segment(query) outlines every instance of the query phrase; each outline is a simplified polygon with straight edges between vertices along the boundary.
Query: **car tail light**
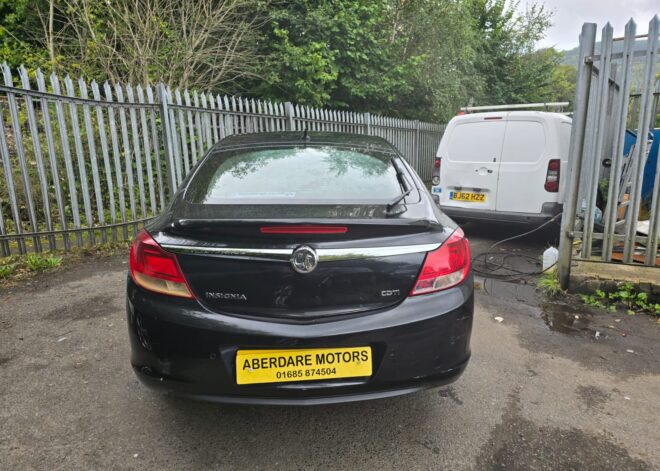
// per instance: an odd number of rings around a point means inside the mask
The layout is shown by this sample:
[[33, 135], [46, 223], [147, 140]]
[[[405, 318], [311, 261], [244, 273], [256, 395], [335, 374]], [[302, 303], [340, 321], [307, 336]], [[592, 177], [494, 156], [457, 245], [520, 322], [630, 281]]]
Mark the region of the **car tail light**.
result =
[[548, 166], [545, 184], [544, 187], [546, 191], [551, 192], [559, 192], [560, 168], [560, 159], [552, 159], [548, 162]]
[[130, 269], [133, 280], [141, 287], [154, 292], [180, 297], [193, 298], [192, 294], [183, 275], [175, 255], [162, 249], [146, 230], [141, 230], [131, 246], [130, 255]]
[[441, 247], [434, 251], [427, 253], [424, 263], [417, 280], [410, 294], [411, 296], [440, 291], [455, 286], [465, 280], [469, 274], [470, 264], [470, 254], [469, 243], [462, 230], [458, 228]]
[[438, 185], [440, 182], [440, 177], [441, 161], [442, 159], [440, 157], [436, 157], [434, 163], [434, 167], [432, 173], [432, 185]]

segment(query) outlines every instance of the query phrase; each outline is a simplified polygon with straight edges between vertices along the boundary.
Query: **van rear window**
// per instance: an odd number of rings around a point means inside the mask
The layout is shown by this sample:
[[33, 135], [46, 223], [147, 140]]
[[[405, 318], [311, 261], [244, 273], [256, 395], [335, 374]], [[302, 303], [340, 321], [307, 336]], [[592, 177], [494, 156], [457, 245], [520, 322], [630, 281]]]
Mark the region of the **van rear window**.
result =
[[449, 160], [457, 162], [493, 162], [495, 158], [499, 158], [502, 146], [502, 142], [504, 137], [505, 121], [484, 121], [460, 123], [452, 130], [449, 143]]
[[210, 155], [193, 177], [187, 189], [185, 198], [188, 202], [202, 204], [306, 204], [381, 203], [389, 201], [402, 192], [394, 167], [391, 162], [392, 154], [388, 154], [347, 148], [299, 146], [301, 147], [247, 149], [220, 152]]
[[540, 122], [532, 121], [518, 121], [512, 120], [507, 123], [506, 132], [502, 153], [501, 161], [504, 163], [534, 163], [539, 161], [544, 155], [546, 146], [546, 138], [543, 126]]

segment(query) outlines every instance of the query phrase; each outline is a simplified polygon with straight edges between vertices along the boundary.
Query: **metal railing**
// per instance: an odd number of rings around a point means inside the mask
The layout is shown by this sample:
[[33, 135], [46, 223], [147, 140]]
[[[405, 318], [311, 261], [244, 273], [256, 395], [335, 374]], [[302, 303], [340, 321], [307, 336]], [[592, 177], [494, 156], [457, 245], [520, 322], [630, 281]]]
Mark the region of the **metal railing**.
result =
[[3, 64], [0, 93], [0, 256], [99, 244], [131, 237], [138, 226], [162, 210], [170, 197], [192, 167], [218, 140], [232, 134], [292, 130], [351, 132], [383, 137], [396, 146], [424, 180], [430, 180], [435, 153], [444, 129], [444, 125], [353, 112], [323, 109], [167, 88], [162, 83], [153, 87], [78, 81], [74, 82], [68, 75], [63, 81], [55, 73], [47, 77], [39, 70], [32, 74], [21, 66], [15, 78], [7, 64]]
[[[559, 267], [560, 282], [564, 288], [568, 287], [572, 259], [622, 262], [628, 264], [656, 265], [658, 256], [658, 240], [660, 236], [660, 159], [653, 161], [649, 159], [650, 142], [648, 134], [660, 120], [658, 105], [660, 94], [660, 82], [656, 74], [659, 70], [660, 21], [657, 15], [650, 21], [648, 35], [636, 36], [636, 23], [632, 19], [627, 23], [624, 38], [613, 38], [613, 29], [609, 23], [602, 28], [600, 51], [596, 51], [596, 24], [585, 22], [580, 36], [579, 59], [570, 148], [570, 171], [561, 229]], [[613, 43], [623, 39], [623, 52], [613, 53]], [[643, 234], [639, 224], [641, 214], [648, 223], [647, 234]], [[635, 136], [634, 144], [625, 154], [626, 138], [631, 135]], [[647, 37], [644, 50], [635, 46], [638, 37]], [[646, 166], [653, 177], [650, 182], [643, 183]], [[633, 90], [633, 77], [640, 77], [639, 90]], [[645, 201], [643, 195], [651, 195]]]

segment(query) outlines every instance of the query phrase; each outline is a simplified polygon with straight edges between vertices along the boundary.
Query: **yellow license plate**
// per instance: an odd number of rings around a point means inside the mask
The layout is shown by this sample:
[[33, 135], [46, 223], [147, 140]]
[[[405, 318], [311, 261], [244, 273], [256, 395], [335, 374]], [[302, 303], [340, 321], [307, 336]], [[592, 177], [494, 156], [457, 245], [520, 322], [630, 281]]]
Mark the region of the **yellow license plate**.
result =
[[462, 201], [469, 202], [486, 202], [486, 195], [481, 193], [461, 192], [450, 192], [450, 200]]
[[237, 384], [251, 384], [284, 382], [307, 381], [355, 377], [367, 377], [372, 375], [372, 349], [368, 347], [359, 347], [319, 349], [269, 350], [238, 350], [236, 357]]

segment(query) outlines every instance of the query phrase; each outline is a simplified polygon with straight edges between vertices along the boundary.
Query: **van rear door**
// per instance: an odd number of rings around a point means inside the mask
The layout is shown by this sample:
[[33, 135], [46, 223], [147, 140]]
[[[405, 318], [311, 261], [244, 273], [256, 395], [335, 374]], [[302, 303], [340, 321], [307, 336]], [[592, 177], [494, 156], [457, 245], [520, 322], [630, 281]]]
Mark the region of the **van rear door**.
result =
[[442, 160], [440, 182], [442, 189], [440, 200], [441, 206], [461, 207], [479, 210], [495, 210], [498, 196], [497, 189], [500, 155], [504, 138], [506, 124], [503, 113], [474, 115], [474, 117], [461, 117], [449, 131], [445, 145], [440, 145], [439, 156]]
[[544, 188], [548, 165], [548, 159], [559, 157], [547, 155], [547, 142], [548, 136], [542, 120], [531, 117], [518, 117], [511, 113], [508, 118], [501, 156], [499, 180], [498, 184], [496, 210], [505, 212], [540, 213], [544, 202], [552, 202], [557, 200], [557, 193], [548, 193]]

